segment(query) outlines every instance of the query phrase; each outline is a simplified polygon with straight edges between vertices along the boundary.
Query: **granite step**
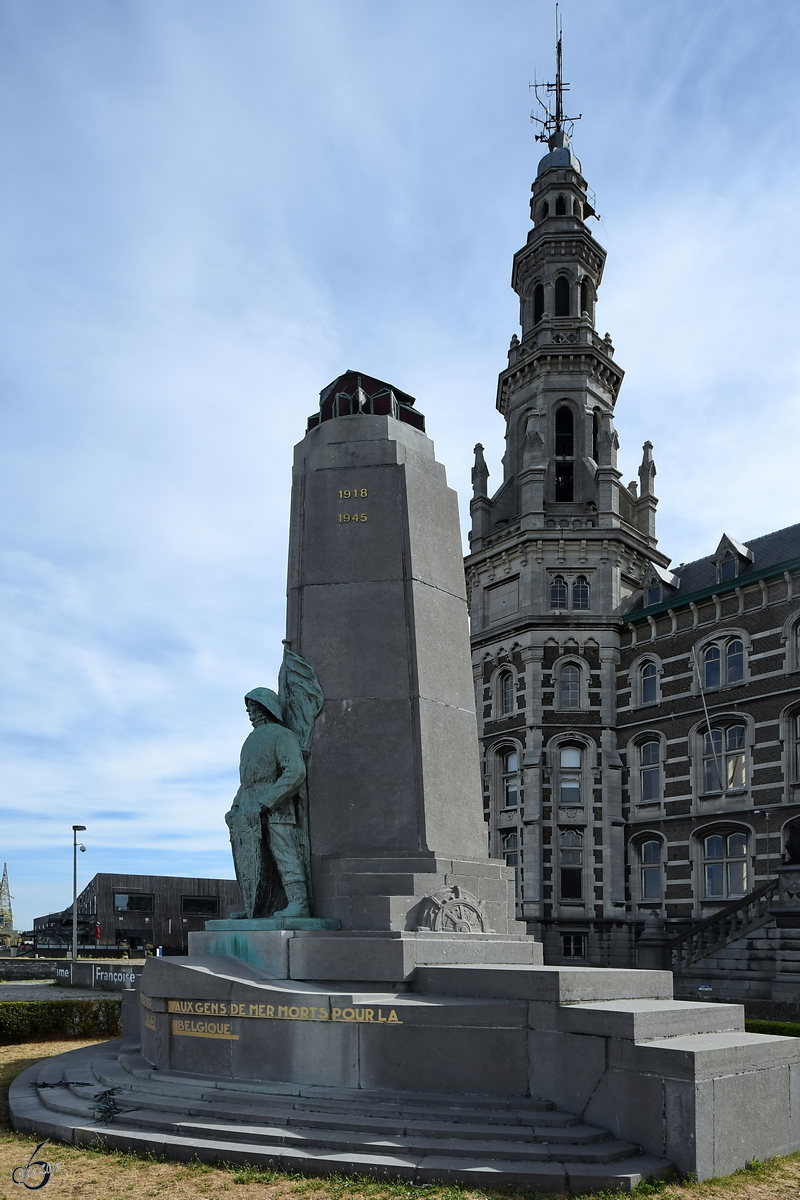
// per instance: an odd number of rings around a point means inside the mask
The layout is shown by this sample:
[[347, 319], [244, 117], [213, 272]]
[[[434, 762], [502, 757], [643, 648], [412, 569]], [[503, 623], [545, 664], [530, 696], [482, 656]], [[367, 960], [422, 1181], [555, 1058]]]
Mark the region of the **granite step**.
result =
[[[512, 1187], [527, 1191], [629, 1190], [644, 1180], [670, 1174], [670, 1163], [638, 1153], [637, 1147], [556, 1108], [548, 1101], [510, 1096], [357, 1092], [341, 1088], [299, 1088], [295, 1085], [222, 1081], [143, 1069], [141, 1059], [110, 1045], [72, 1053], [66, 1064], [43, 1063], [23, 1073], [13, 1085], [16, 1127], [87, 1146], [101, 1138], [110, 1148], [212, 1162], [227, 1161], [322, 1175], [334, 1172], [407, 1180], [412, 1183], [449, 1182], [473, 1188]], [[115, 1098], [120, 1109], [109, 1124], [99, 1123], [91, 1100], [109, 1087], [120, 1088]], [[57, 1084], [39, 1089], [38, 1083]]]
[[[256, 1144], [302, 1146], [363, 1153], [418, 1153], [422, 1156], [439, 1155], [481, 1159], [517, 1161], [537, 1161], [576, 1159], [606, 1163], [631, 1157], [636, 1151], [636, 1146], [607, 1136], [584, 1145], [566, 1144], [557, 1142], [525, 1143], [509, 1146], [508, 1142], [471, 1140], [465, 1148], [462, 1140], [419, 1136], [374, 1137], [354, 1138], [352, 1134], [325, 1130], [308, 1131], [253, 1125], [230, 1125], [214, 1122], [175, 1121], [170, 1123], [168, 1132], [194, 1137], [203, 1136], [213, 1140], [222, 1137], [236, 1141], [248, 1141]], [[156, 1111], [141, 1110], [119, 1117], [117, 1121], [133, 1127], [165, 1127], [163, 1115]]]

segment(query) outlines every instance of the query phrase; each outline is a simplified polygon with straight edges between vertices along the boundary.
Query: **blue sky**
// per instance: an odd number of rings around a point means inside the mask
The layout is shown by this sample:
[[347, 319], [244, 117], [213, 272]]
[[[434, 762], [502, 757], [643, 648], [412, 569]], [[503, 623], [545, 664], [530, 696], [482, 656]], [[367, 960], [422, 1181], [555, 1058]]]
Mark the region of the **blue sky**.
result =
[[[509, 285], [511, 258], [528, 233], [528, 194], [542, 148], [534, 139], [528, 82], [552, 75], [553, 10], [550, 0], [46, 0], [3, 0], [0, 16], [0, 602], [5, 667], [0, 677], [2, 860], [8, 861], [18, 927], [70, 900], [72, 822], [87, 824], [82, 882], [101, 869], [232, 876], [223, 816], [236, 786], [237, 752], [248, 727], [240, 698], [254, 684], [273, 685], [282, 647], [290, 454], [324, 385], [348, 367], [377, 375], [416, 395], [452, 484], [466, 503], [472, 446], [482, 440], [497, 485], [503, 432], [493, 395], [518, 312]], [[741, 540], [800, 521], [797, 317], [800, 10], [795, 0], [563, 0], [565, 64], [571, 110], [584, 113], [573, 140], [603, 218], [592, 230], [610, 252], [597, 316], [627, 374], [617, 410], [623, 472], [633, 479], [645, 437], [656, 445], [660, 545], [678, 563], [710, 551], [724, 529]]]

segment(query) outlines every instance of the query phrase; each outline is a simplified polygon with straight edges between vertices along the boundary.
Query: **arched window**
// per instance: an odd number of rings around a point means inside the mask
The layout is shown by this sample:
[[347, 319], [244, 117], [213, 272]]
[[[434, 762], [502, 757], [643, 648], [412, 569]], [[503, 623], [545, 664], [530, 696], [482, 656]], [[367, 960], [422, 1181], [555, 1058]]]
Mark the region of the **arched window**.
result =
[[646, 662], [641, 668], [640, 680], [641, 688], [641, 704], [647, 704], [655, 703], [657, 700], [657, 669], [655, 663], [651, 662]]
[[794, 781], [800, 782], [800, 713], [796, 713], [793, 719], [793, 742], [794, 752], [793, 756], [794, 774]]
[[726, 641], [721, 641], [708, 645], [704, 651], [703, 664], [703, 678], [705, 688], [715, 688], [727, 684], [741, 683], [744, 678], [745, 655], [743, 641], [737, 637]]
[[555, 209], [555, 213], [558, 217], [560, 215], [562, 216], [567, 214], [566, 196], [559, 194], [556, 200]]
[[639, 767], [640, 799], [642, 803], [651, 803], [660, 801], [662, 793], [661, 781], [660, 744], [658, 739], [649, 739], [639, 744]]
[[580, 297], [581, 315], [584, 313], [589, 313], [589, 301], [588, 286], [585, 278], [581, 280], [580, 291]]
[[540, 220], [546, 218], [549, 214], [549, 205], [547, 201], [544, 201], [540, 208]]
[[583, 838], [581, 833], [574, 829], [562, 830], [560, 837], [560, 895], [562, 900], [580, 900], [582, 896], [582, 856]]
[[534, 324], [537, 324], [542, 318], [544, 314], [544, 286], [540, 283], [535, 286], [533, 296], [534, 313], [533, 318]]
[[580, 708], [580, 685], [581, 673], [579, 667], [571, 664], [566, 664], [561, 668], [559, 690], [560, 708]]
[[572, 410], [563, 404], [556, 412], [555, 425], [555, 452], [556, 456], [555, 477], [555, 502], [571, 502], [573, 498], [573, 477], [574, 439], [574, 423]]
[[747, 853], [747, 835], [742, 832], [719, 833], [707, 836], [703, 843], [704, 889], [705, 899], [730, 899], [746, 895], [748, 888]]
[[738, 639], [733, 639], [726, 644], [726, 683], [732, 683], [742, 681], [744, 673], [744, 649], [742, 641]]
[[501, 757], [502, 777], [501, 781], [502, 803], [503, 808], [518, 808], [519, 797], [518, 754], [516, 750], [506, 750]]
[[562, 576], [555, 576], [551, 582], [550, 589], [550, 604], [551, 608], [564, 609], [568, 608], [568, 594], [566, 582]]
[[720, 686], [721, 680], [721, 657], [719, 645], [712, 645], [706, 648], [704, 656], [704, 677], [705, 687], [716, 687]]
[[556, 279], [554, 292], [555, 306], [555, 317], [566, 317], [570, 316], [570, 283], [568, 278], [562, 275]]
[[568, 406], [563, 405], [557, 410], [555, 424], [555, 451], [556, 457], [574, 457], [574, 423], [572, 411]]
[[511, 672], [505, 671], [500, 676], [498, 680], [498, 696], [499, 702], [498, 707], [499, 715], [507, 715], [513, 713], [514, 709], [514, 681]]
[[581, 748], [577, 746], [563, 746], [559, 752], [559, 805], [566, 807], [579, 807], [582, 803], [581, 791], [582, 773], [582, 755]]
[[663, 892], [662, 858], [663, 848], [662, 842], [657, 839], [650, 839], [640, 843], [638, 847], [640, 866], [640, 880], [641, 900], [646, 901], [656, 901], [661, 900]]
[[593, 414], [592, 431], [592, 457], [596, 463], [598, 460], [598, 455], [599, 439], [601, 420], [601, 415], [599, 410], [595, 409]]
[[744, 789], [746, 782], [746, 727], [741, 724], [733, 724], [724, 729], [717, 728], [705, 733], [703, 758], [704, 768], [704, 791], [708, 793]]
[[573, 609], [589, 609], [590, 592], [588, 580], [582, 576], [578, 576], [574, 581], [572, 585], [572, 605]]

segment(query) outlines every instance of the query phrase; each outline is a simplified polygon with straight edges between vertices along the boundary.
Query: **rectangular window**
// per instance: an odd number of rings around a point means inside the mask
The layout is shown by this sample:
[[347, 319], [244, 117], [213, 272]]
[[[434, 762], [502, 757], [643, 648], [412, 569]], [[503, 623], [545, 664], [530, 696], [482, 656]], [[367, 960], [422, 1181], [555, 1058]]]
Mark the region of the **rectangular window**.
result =
[[727, 789], [742, 789], [745, 785], [745, 726], [736, 725], [729, 727], [726, 731], [726, 765]]
[[116, 893], [114, 897], [114, 907], [117, 912], [152, 913], [154, 909], [154, 898], [152, 894]]
[[660, 800], [661, 796], [660, 771], [660, 746], [658, 740], [649, 740], [640, 746], [641, 765], [640, 776], [641, 803], [650, 803]]
[[571, 933], [569, 934], [562, 934], [562, 955], [565, 959], [576, 960], [585, 960], [585, 935]]
[[657, 900], [661, 898], [661, 866], [647, 866], [642, 868], [642, 898], [645, 900]]
[[582, 870], [578, 868], [561, 867], [561, 898], [564, 900], [578, 900], [582, 899]]
[[560, 786], [560, 804], [567, 807], [580, 806], [581, 802], [580, 779], [562, 779]]
[[557, 463], [555, 471], [555, 502], [572, 502], [574, 493], [573, 478], [573, 463]]
[[722, 863], [715, 863], [713, 864], [706, 864], [705, 871], [705, 892], [707, 898], [715, 898], [724, 897], [725, 893], [724, 888], [724, 867]]
[[646, 606], [654, 605], [660, 602], [661, 596], [661, 590], [660, 585], [655, 585], [647, 588], [646, 601]]
[[219, 898], [212, 896], [201, 897], [195, 896], [183, 896], [181, 899], [181, 911], [183, 915], [195, 915], [214, 916], [219, 914]]

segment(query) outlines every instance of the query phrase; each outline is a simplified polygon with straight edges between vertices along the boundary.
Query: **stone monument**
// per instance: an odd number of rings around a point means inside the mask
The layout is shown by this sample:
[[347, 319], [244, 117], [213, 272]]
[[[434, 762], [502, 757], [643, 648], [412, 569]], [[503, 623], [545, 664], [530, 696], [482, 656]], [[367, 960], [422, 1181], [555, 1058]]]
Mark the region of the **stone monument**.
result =
[[[242, 753], [242, 787], [227, 818], [247, 912], [207, 923], [204, 932], [190, 935], [189, 957], [147, 960], [138, 994], [128, 993], [122, 1043], [72, 1052], [23, 1073], [10, 1089], [13, 1125], [48, 1136], [189, 1158], [276, 1164], [313, 1173], [340, 1171], [554, 1191], [625, 1187], [676, 1170], [707, 1178], [800, 1146], [800, 1043], [744, 1032], [741, 1006], [674, 1001], [670, 972], [542, 966], [541, 948], [513, 919], [513, 871], [486, 855], [457, 505], [412, 398], [383, 382], [349, 371], [322, 392], [320, 407], [296, 451], [290, 540], [287, 651], [278, 694], [259, 688], [247, 695], [254, 729]], [[291, 674], [303, 679], [300, 721]]]

